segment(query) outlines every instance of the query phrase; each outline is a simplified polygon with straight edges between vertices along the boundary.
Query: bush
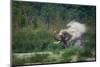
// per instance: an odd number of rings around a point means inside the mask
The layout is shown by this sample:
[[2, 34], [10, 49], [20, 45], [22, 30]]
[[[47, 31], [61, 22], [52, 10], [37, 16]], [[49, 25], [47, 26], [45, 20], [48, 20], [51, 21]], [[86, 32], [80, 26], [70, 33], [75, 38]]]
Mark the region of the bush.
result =
[[63, 51], [62, 55], [62, 59], [66, 62], [69, 62], [74, 59], [72, 58], [75, 56], [77, 56], [77, 60], [78, 58], [79, 53], [82, 49], [81, 48], [71, 47], [72, 48], [68, 48]]
[[52, 32], [46, 29], [40, 29], [42, 28], [36, 29], [31, 30], [30, 28], [23, 28], [22, 30], [13, 32], [12, 40], [14, 40], [12, 42], [13, 46], [12, 44], [13, 48], [13, 52], [17, 53], [22, 52], [31, 52], [40, 51], [51, 50], [62, 49], [62, 45], [60, 44], [53, 44], [54, 40], [54, 36], [53, 38], [54, 34], [52, 34]]

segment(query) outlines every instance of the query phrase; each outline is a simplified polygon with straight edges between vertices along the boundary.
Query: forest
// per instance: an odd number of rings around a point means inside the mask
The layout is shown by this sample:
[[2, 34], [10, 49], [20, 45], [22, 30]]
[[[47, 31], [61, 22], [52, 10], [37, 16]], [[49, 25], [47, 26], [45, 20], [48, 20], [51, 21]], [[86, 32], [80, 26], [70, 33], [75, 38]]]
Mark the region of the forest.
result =
[[[15, 1], [13, 1], [12, 4], [12, 42], [12, 64], [17, 65], [34, 64], [39, 64], [54, 63], [69, 62], [94, 61], [96, 60], [96, 6], [88, 5], [81, 5], [69, 4], [51, 3], [33, 2]], [[85, 40], [85, 45], [87, 45], [83, 48], [73, 47], [65, 48], [63, 47], [63, 43], [57, 44], [53, 43], [55, 42], [54, 36], [62, 29], [64, 29], [66, 24], [73, 20], [75, 20], [80, 22], [86, 24], [87, 28], [87, 31], [84, 38]]]

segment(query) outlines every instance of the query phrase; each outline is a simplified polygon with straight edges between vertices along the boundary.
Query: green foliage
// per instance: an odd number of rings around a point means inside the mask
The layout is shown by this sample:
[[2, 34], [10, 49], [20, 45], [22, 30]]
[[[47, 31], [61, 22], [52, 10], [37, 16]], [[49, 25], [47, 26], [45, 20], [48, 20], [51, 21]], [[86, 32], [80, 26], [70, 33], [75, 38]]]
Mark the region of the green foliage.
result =
[[[76, 20], [86, 23], [91, 23], [92, 21], [95, 22], [96, 18], [96, 7], [94, 6], [87, 6], [73, 5], [57, 4], [53, 4], [47, 3], [49, 4], [43, 3], [38, 3], [26, 2], [22, 2], [14, 1], [13, 4], [13, 12], [12, 10], [13, 14], [13, 20], [15, 24], [15, 26], [20, 26], [20, 24], [23, 23], [23, 18], [25, 22], [24, 23], [26, 24], [21, 26], [22, 27], [26, 25], [32, 24], [36, 26], [38, 25], [35, 23], [40, 23], [40, 22], [36, 22], [36, 18], [37, 19], [41, 21], [42, 24], [43, 23], [47, 24], [47, 28], [50, 29], [49, 27], [53, 25], [55, 25], [58, 23], [59, 24], [60, 22], [60, 25], [63, 25], [68, 22], [74, 19], [75, 20]], [[56, 24], [55, 23], [56, 21]]]
[[12, 35], [13, 41], [12, 40], [13, 44], [12, 42], [13, 46], [12, 44], [13, 48], [13, 52], [25, 52], [40, 51], [49, 50], [62, 49], [62, 48], [58, 46], [61, 46], [57, 44], [53, 44], [54, 40], [54, 34], [51, 33], [53, 32], [47, 31], [47, 30], [43, 28], [39, 29], [31, 29], [31, 27], [27, 28], [29, 27], [25, 28], [27, 27], [24, 28], [19, 31], [13, 32], [13, 37]]
[[[79, 53], [82, 49], [73, 47], [70, 48], [67, 48], [67, 49], [63, 51], [62, 55], [62, 59], [65, 61], [69, 61], [68, 62], [74, 59], [71, 57], [75, 56], [78, 56], [78, 55]], [[78, 59], [78, 57], [77, 57], [77, 61]]]

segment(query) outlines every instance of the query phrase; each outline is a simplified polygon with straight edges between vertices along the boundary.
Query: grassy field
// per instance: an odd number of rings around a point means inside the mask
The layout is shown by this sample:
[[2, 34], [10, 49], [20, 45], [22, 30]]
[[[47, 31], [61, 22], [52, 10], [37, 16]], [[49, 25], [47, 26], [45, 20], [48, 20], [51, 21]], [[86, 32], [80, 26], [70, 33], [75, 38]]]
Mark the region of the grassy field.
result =
[[91, 53], [84, 50], [85, 49], [79, 49], [74, 47], [72, 48], [65, 49], [61, 51], [52, 52], [54, 51], [50, 51], [46, 52], [48, 51], [40, 52], [26, 53], [14, 53], [13, 56], [13, 64], [16, 65], [21, 65], [36, 64], [43, 64], [56, 63], [60, 63], [65, 62], [63, 63], [67, 62], [65, 63], [70, 62], [82, 62], [91, 61], [95, 61], [96, 60], [94, 52], [91, 52]]
[[54, 38], [52, 37], [56, 34], [54, 33], [50, 30], [44, 29], [42, 28], [38, 29], [40, 28], [33, 30], [35, 29], [30, 29], [33, 27], [26, 27], [28, 28], [24, 28], [21, 30], [22, 29], [18, 30], [20, 31], [14, 32], [13, 37], [16, 39], [12, 39], [15, 41], [13, 41], [14, 45], [12, 45], [13, 47], [13, 52], [12, 63], [16, 65], [31, 64], [39, 64], [54, 63], [67, 62], [71, 62], [86, 61], [95, 61], [96, 59], [96, 54], [94, 53], [96, 53], [95, 49], [96, 51], [95, 38], [95, 32], [94, 33], [91, 31], [95, 31], [95, 29], [94, 30], [88, 27], [88, 31], [85, 35], [85, 43], [84, 41], [85, 47], [83, 48], [81, 48], [73, 46], [68, 48], [64, 48], [63, 45], [63, 43], [58, 44], [52, 43], [55, 42]]

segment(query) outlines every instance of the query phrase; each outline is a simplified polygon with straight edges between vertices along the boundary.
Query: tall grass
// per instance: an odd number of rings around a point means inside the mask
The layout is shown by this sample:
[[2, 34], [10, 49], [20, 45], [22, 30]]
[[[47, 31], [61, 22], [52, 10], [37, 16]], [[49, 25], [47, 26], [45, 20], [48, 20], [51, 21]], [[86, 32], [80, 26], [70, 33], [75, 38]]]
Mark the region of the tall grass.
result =
[[13, 52], [17, 53], [24, 52], [32, 52], [39, 51], [50, 50], [63, 49], [61, 47], [63, 46], [59, 44], [60, 45], [52, 43], [55, 41], [54, 38], [54, 33], [49, 30], [44, 28], [32, 29], [31, 27], [27, 27], [27, 28], [20, 29], [19, 31], [14, 31], [13, 34], [12, 38], [13, 42], [12, 40], [13, 44], [12, 42], [13, 46], [12, 44], [13, 50]]
[[96, 53], [96, 42], [95, 37], [96, 39], [95, 33], [96, 35], [95, 30], [95, 28], [91, 29], [92, 26], [88, 26], [86, 34], [84, 36], [84, 46], [85, 44], [84, 48], [75, 47], [73, 46], [68, 48], [64, 48], [63, 45], [63, 43], [56, 44], [53, 42], [55, 42], [54, 38], [55, 34], [53, 30], [50, 30], [53, 28], [49, 29], [48, 29], [42, 26], [35, 28], [32, 26], [27, 26], [29, 27], [24, 27], [19, 30], [13, 31], [12, 36], [12, 43], [13, 53], [29, 53], [34, 52], [32, 53], [41, 52], [39, 51], [43, 52], [47, 52], [49, 51], [53, 53], [52, 55], [38, 54], [34, 55], [36, 56], [32, 56], [29, 58], [19, 59], [19, 58], [15, 56], [14, 55], [12, 60], [13, 64], [25, 64], [29, 63], [30, 65], [30, 63], [34, 64], [41, 63], [49, 63], [64, 62], [69, 62], [84, 61], [88, 61], [88, 57], [90, 61], [91, 60], [93, 60], [90, 58], [94, 58], [95, 61]]

